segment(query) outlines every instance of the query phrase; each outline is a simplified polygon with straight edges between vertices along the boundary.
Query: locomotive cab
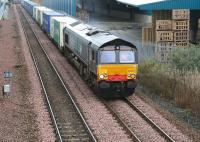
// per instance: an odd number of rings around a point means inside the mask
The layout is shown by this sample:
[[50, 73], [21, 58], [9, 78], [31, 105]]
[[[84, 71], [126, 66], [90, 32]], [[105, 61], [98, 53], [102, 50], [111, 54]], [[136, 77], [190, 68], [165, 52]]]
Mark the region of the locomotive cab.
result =
[[99, 49], [98, 54], [98, 58], [97, 77], [99, 89], [104, 90], [111, 90], [115, 92], [126, 92], [133, 93], [136, 87], [138, 66], [138, 55], [136, 47], [130, 43], [125, 43], [127, 44], [113, 44], [104, 46]]

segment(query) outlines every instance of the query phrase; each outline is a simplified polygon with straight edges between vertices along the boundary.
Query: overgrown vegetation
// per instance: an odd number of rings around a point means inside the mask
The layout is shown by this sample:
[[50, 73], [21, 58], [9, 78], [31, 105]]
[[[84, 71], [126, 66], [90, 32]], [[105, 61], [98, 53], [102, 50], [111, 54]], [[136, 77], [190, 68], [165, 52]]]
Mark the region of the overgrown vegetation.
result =
[[200, 71], [200, 45], [194, 46], [194, 45], [187, 48], [180, 48], [174, 51], [171, 56], [171, 62], [174, 68], [175, 68], [182, 71], [185, 70], [187, 70], [192, 71], [198, 69], [196, 70]]
[[143, 61], [145, 62], [140, 63], [139, 70], [139, 83], [153, 90], [157, 94], [161, 94], [161, 97], [171, 100], [175, 100], [176, 104], [182, 107], [190, 109], [197, 114], [200, 115], [200, 106], [199, 108], [200, 102], [200, 49], [199, 45], [194, 47], [194, 46], [187, 49], [178, 49], [172, 54], [171, 59], [171, 64], [165, 65], [167, 64], [161, 64], [153, 60]]

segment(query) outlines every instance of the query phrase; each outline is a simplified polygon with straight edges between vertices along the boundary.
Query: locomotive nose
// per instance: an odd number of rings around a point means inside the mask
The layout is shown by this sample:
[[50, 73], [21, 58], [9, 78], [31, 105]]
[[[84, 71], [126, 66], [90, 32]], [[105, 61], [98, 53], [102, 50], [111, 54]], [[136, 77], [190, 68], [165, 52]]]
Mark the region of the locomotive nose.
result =
[[98, 78], [99, 80], [114, 81], [126, 81], [130, 79], [136, 79], [137, 69], [137, 65], [129, 64], [112, 64], [108, 65], [99, 65], [98, 68]]

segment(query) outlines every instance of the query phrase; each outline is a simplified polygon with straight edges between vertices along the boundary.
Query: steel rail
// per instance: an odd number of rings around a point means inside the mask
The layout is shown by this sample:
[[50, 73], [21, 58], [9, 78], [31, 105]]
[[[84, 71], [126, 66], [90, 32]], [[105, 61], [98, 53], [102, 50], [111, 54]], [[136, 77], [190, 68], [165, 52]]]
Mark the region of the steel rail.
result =
[[[35, 58], [33, 54], [33, 52], [31, 48], [30, 43], [28, 39], [27, 34], [25, 30], [24, 26], [21, 21], [20, 19], [20, 22], [22, 26], [23, 31], [26, 39], [27, 45], [28, 43], [29, 50], [35, 66], [37, 73], [39, 77], [40, 82], [42, 86], [42, 88], [44, 92], [45, 96], [48, 106], [48, 107], [50, 111], [51, 116], [53, 120], [54, 126], [58, 135], [59, 139], [60, 142], [63, 142], [60, 132], [58, 128], [58, 127], [55, 117], [54, 113], [52, 109], [51, 104], [48, 97], [46, 89], [44, 85], [44, 83], [41, 77], [40, 70], [39, 72], [38, 66], [36, 62]], [[16, 8], [18, 9], [18, 14], [20, 9]]]
[[112, 114], [117, 120], [117, 121], [121, 123], [122, 127], [124, 127], [129, 134], [133, 139], [135, 142], [141, 142], [141, 141], [136, 135], [129, 127], [120, 117], [110, 106], [105, 100], [99, 97], [99, 98], [103, 103], [106, 107]]
[[[76, 104], [70, 92], [66, 86], [63, 80], [57, 70], [55, 66], [48, 55], [41, 43], [34, 30], [31, 27], [31, 29], [34, 34], [34, 35], [38, 41], [39, 44], [47, 58], [52, 67], [56, 73], [57, 76], [61, 82], [67, 93], [67, 94], [64, 95], [68, 95], [72, 102], [76, 110], [81, 118], [91, 137], [94, 142], [98, 142], [97, 141], [91, 130], [82, 114], [80, 110]], [[58, 127], [54, 114], [53, 116], [53, 120], [56, 126], [56, 130], [59, 136], [61, 142], [62, 142], [62, 138], [59, 130]], [[21, 11], [23, 14], [28, 24], [30, 25], [30, 23], [27, 19], [27, 18], [22, 11]], [[38, 74], [40, 74], [39, 69], [38, 71], [38, 66], [37, 69]], [[48, 96], [46, 92], [45, 95], [48, 99]], [[43, 82], [42, 84], [43, 88], [45, 88]], [[39, 77], [42, 81], [41, 75], [38, 75], [41, 77]], [[26, 35], [25, 29], [24, 31], [25, 35]], [[53, 114], [52, 108], [51, 110], [52, 114]], [[30, 48], [30, 43], [29, 45], [29, 50]], [[32, 54], [31, 52], [32, 56], [34, 56], [33, 53]], [[29, 44], [28, 38], [27, 41]], [[36, 62], [33, 64], [37, 64]], [[50, 104], [50, 101], [46, 101], [49, 102]], [[45, 92], [47, 91], [43, 91]], [[27, 39], [27, 36], [26, 37]]]
[[144, 113], [143, 113], [141, 109], [140, 109], [127, 98], [124, 98], [124, 101], [132, 108], [141, 116], [154, 128], [155, 128], [158, 133], [159, 133], [164, 137], [165, 137], [166, 140], [171, 142], [175, 142], [175, 140], [174, 140], [165, 132], [155, 123]]

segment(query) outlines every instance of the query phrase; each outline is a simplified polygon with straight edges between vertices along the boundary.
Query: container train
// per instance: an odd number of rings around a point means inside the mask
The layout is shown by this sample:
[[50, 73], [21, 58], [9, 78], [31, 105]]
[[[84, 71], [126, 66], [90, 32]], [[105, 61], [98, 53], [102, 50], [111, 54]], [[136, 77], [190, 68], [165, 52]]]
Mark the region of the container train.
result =
[[107, 96], [114, 94], [122, 97], [132, 95], [137, 85], [138, 59], [138, 54], [136, 46], [129, 42], [119, 38], [120, 37], [115, 36], [110, 33], [88, 25], [77, 19], [68, 15], [65, 15], [39, 5], [35, 3], [28, 0], [22, 0], [21, 3], [22, 5], [27, 11], [35, 20], [44, 31], [57, 46], [60, 51], [63, 52], [66, 57], [78, 70], [80, 74], [89, 84], [96, 91]]

